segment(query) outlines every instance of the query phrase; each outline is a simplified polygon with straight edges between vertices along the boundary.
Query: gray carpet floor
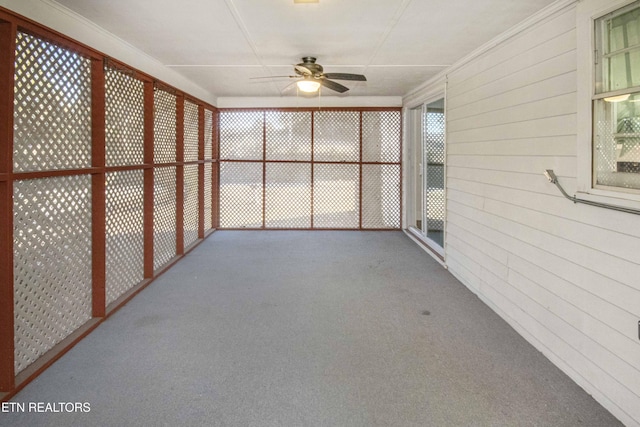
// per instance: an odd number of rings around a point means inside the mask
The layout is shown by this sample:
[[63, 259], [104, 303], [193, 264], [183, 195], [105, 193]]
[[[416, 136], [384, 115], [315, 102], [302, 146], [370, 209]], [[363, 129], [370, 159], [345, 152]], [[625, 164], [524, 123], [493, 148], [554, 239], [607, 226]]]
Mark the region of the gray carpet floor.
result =
[[13, 402], [89, 402], [90, 413], [0, 413], [0, 425], [7, 426], [575, 426], [613, 426], [619, 422], [529, 344], [476, 297], [401, 232], [366, 232], [220, 231], [211, 236], [14, 397]]

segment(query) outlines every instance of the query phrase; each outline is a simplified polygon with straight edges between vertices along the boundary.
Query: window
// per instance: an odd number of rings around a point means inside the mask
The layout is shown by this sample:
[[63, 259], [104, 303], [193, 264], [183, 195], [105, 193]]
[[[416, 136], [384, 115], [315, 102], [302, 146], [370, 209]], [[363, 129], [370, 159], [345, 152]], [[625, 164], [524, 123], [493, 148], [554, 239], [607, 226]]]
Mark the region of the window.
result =
[[595, 94], [593, 98], [593, 183], [594, 187], [625, 189], [636, 192], [640, 189], [640, 0], [625, 7], [595, 20], [595, 39], [596, 45], [595, 60]]

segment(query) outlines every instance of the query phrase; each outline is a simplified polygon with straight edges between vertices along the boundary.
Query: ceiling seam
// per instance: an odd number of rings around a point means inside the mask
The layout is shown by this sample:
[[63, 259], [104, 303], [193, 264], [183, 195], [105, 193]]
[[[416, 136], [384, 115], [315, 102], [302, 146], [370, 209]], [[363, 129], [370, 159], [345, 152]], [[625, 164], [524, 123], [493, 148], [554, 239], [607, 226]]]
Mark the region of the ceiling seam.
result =
[[389, 36], [397, 24], [404, 13], [406, 9], [412, 0], [403, 0], [399, 7], [398, 7], [385, 31], [380, 38], [375, 48], [366, 65], [364, 71], [364, 75], [366, 72], [371, 65], [373, 61], [376, 57]]
[[[258, 50], [257, 46], [251, 37], [249, 31], [242, 18], [233, 0], [225, 0], [225, 3], [240, 29], [254, 54], [258, 62], [263, 69], [270, 75], [272, 74], [268, 68], [263, 62]], [[269, 82], [274, 86], [278, 92], [280, 92], [275, 82]]]

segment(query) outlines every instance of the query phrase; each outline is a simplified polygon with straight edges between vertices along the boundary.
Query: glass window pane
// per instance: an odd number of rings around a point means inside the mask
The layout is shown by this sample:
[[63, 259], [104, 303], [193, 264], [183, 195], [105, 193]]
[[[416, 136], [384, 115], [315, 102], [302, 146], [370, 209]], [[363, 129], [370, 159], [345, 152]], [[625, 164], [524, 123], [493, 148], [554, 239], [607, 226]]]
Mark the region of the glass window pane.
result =
[[596, 37], [598, 57], [596, 61], [596, 93], [601, 93], [639, 86], [640, 82], [640, 0], [619, 11], [605, 16], [596, 21]]
[[631, 52], [627, 52], [615, 55], [608, 59], [607, 64], [609, 80], [608, 91], [612, 91], [621, 89], [630, 88], [636, 86], [640, 86], [640, 50]]
[[608, 21], [609, 35], [609, 44], [607, 52], [613, 53], [619, 50], [638, 45], [640, 42], [639, 37], [640, 13], [640, 9], [635, 9], [613, 18]]
[[594, 108], [594, 185], [618, 187], [633, 189], [640, 189], [640, 92], [633, 94], [626, 100], [615, 102], [600, 100], [595, 101]]

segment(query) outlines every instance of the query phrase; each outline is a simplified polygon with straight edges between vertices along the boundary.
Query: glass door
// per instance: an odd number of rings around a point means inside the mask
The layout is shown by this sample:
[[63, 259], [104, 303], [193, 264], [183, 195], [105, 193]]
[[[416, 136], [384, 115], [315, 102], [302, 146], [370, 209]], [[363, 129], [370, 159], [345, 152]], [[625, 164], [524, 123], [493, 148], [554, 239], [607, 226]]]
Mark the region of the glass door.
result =
[[424, 218], [422, 230], [426, 237], [442, 248], [444, 244], [445, 200], [444, 173], [445, 151], [445, 129], [444, 100], [440, 99], [424, 106], [423, 113], [423, 178], [423, 186], [424, 190], [423, 197], [423, 214]]
[[445, 159], [445, 120], [444, 99], [439, 99], [435, 101], [410, 110], [408, 119], [409, 127], [409, 171], [407, 208], [409, 229], [414, 234], [421, 238], [439, 254], [443, 256], [445, 215], [445, 173], [444, 169]]

